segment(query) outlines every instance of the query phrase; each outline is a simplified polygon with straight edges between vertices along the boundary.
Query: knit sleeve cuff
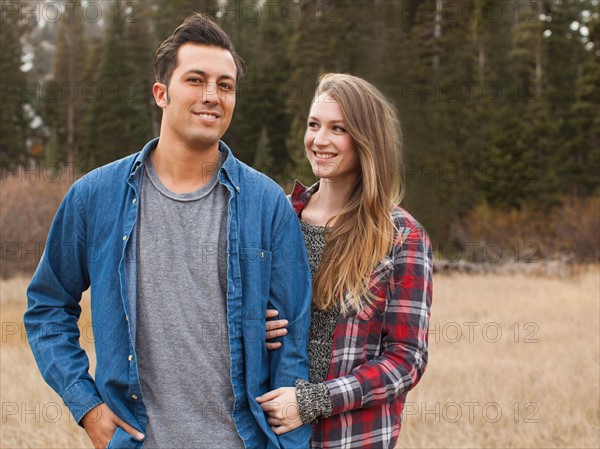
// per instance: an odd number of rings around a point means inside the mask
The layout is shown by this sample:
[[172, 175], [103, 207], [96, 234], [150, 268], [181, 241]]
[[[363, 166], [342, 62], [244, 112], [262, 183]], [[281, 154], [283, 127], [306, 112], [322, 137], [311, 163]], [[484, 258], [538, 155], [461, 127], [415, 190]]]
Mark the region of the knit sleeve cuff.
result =
[[295, 383], [296, 389], [296, 396], [298, 404], [300, 416], [303, 424], [309, 423], [320, 417], [325, 418], [331, 415], [332, 409], [332, 403], [328, 388], [323, 383], [313, 384], [301, 379], [297, 379]]

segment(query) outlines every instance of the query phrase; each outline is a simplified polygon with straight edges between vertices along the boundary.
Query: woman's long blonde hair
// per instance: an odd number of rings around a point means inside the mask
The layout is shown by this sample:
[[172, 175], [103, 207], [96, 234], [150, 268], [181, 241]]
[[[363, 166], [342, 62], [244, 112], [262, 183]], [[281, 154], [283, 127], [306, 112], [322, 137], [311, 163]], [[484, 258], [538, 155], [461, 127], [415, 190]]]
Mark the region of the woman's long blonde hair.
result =
[[313, 284], [313, 300], [318, 309], [325, 310], [337, 304], [345, 315], [352, 310], [359, 312], [374, 300], [368, 289], [372, 271], [392, 248], [394, 228], [390, 212], [402, 197], [403, 186], [400, 174], [401, 130], [394, 109], [381, 92], [365, 80], [348, 74], [325, 74], [319, 80], [315, 96], [325, 93], [339, 103], [346, 128], [353, 141], [358, 154], [359, 172], [358, 178], [348, 195], [345, 207], [338, 215], [332, 218], [336, 222], [331, 232], [326, 234], [326, 244]]

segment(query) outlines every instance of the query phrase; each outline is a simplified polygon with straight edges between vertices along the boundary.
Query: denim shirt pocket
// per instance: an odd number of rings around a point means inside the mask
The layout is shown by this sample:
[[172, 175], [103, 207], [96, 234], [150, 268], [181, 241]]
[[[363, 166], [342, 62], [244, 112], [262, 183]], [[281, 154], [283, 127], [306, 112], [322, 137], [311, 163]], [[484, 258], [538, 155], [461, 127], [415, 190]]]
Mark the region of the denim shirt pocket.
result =
[[247, 248], [241, 248], [240, 252], [241, 260], [253, 261], [257, 261], [270, 264], [272, 256], [272, 252], [256, 247], [251, 247]]
[[[240, 257], [242, 280], [242, 287], [245, 298], [262, 298], [265, 306], [269, 296], [272, 252], [256, 247], [240, 248]], [[252, 317], [258, 320], [259, 317]], [[265, 319], [264, 314], [261, 319]], [[250, 310], [256, 310], [254, 307]]]

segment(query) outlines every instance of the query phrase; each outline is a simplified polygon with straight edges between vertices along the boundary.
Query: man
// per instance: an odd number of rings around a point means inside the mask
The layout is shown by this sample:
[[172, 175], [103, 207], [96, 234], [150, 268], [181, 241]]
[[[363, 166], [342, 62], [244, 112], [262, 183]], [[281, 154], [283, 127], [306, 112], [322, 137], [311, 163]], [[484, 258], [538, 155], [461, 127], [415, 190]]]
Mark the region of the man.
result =
[[[61, 395], [77, 421], [85, 428], [95, 447], [143, 448], [307, 448], [311, 427], [276, 437], [255, 398], [274, 388], [293, 385], [296, 378], [308, 378], [307, 338], [310, 318], [310, 273], [299, 223], [282, 190], [274, 182], [238, 161], [220, 139], [228, 128], [234, 110], [236, 86], [243, 77], [243, 64], [223, 30], [206, 16], [197, 14], [187, 19], [156, 51], [154, 95], [157, 105], [163, 109], [160, 137], [148, 143], [140, 152], [90, 172], [72, 186], [54, 218], [45, 253], [28, 289], [29, 306], [24, 318], [30, 344], [45, 380]], [[97, 365], [95, 379], [90, 376], [87, 356], [78, 343], [81, 293], [90, 286]], [[280, 351], [266, 354], [264, 317], [267, 307], [277, 309], [288, 322], [288, 338]]]

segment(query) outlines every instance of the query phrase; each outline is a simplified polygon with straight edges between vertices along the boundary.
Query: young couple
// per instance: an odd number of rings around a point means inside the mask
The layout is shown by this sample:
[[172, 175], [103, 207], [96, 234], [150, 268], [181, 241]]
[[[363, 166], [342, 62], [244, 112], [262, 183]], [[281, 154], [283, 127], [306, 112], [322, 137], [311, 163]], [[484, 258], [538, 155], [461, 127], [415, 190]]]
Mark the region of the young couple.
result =
[[[160, 135], [135, 154], [91, 172], [73, 184], [55, 216], [42, 259], [28, 289], [29, 306], [24, 319], [33, 353], [45, 380], [59, 393], [79, 424], [86, 430], [95, 448], [307, 448], [393, 448], [397, 440], [405, 395], [419, 381], [427, 362], [427, 335], [431, 296], [432, 255], [425, 230], [397, 204], [401, 195], [398, 154], [400, 135], [395, 113], [381, 93], [363, 79], [333, 73], [320, 78], [307, 121], [304, 148], [319, 182], [308, 189], [297, 182], [289, 203], [280, 187], [236, 159], [221, 139], [230, 123], [244, 66], [226, 34], [210, 18], [196, 13], [179, 26], [156, 52], [154, 98], [163, 111]], [[88, 357], [78, 342], [81, 293], [90, 287], [97, 364], [94, 378], [90, 375]], [[265, 316], [278, 318], [265, 326]]]

